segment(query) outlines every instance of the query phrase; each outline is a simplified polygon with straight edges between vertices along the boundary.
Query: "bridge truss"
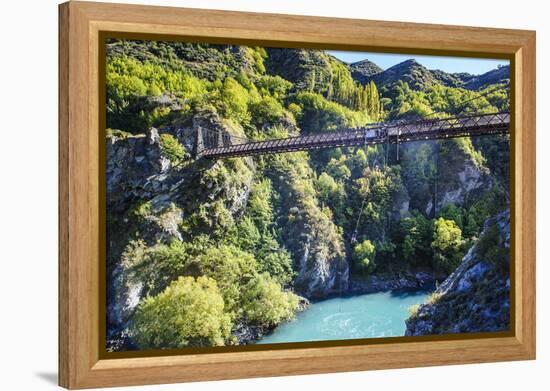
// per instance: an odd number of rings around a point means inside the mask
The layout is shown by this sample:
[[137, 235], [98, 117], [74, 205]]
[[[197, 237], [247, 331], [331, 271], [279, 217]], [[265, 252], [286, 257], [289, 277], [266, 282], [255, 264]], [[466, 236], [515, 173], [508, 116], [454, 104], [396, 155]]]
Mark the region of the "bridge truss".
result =
[[413, 121], [400, 121], [372, 124], [364, 127], [343, 129], [336, 131], [311, 134], [285, 138], [257, 141], [247, 139], [216, 130], [197, 129], [195, 156], [200, 157], [215, 159], [244, 156], [252, 156], [265, 154], [361, 145], [392, 144], [412, 141], [441, 139], [459, 137], [504, 134], [509, 132], [510, 116], [507, 112], [436, 119], [425, 119]]

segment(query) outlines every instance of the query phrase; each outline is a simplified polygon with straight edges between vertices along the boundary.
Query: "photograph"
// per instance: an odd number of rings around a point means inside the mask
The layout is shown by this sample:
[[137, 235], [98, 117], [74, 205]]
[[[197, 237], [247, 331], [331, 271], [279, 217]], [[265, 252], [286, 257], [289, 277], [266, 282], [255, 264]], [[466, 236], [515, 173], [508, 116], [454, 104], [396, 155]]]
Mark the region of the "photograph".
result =
[[105, 352], [145, 351], [254, 345], [269, 347], [339, 341], [410, 340], [420, 336], [471, 336], [511, 331], [511, 291], [510, 211], [511, 199], [510, 61], [502, 58], [441, 56], [421, 54], [236, 45], [161, 39], [106, 38], [103, 78], [105, 130], [101, 137], [104, 146], [105, 226]]

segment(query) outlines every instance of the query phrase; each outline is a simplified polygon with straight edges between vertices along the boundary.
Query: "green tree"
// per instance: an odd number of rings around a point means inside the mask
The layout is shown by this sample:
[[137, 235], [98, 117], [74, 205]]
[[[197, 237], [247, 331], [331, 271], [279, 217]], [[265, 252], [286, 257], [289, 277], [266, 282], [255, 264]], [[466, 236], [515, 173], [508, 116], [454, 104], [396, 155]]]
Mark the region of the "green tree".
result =
[[173, 164], [177, 164], [186, 157], [186, 153], [185, 149], [173, 135], [166, 133], [160, 135], [160, 146], [162, 154]]
[[234, 79], [228, 76], [223, 83], [221, 91], [221, 110], [224, 115], [239, 122], [247, 122], [251, 119], [248, 110], [248, 106], [249, 100], [248, 91], [239, 83]]
[[411, 263], [416, 264], [420, 263], [431, 258], [431, 248], [432, 226], [431, 222], [418, 211], [413, 211], [410, 217], [405, 217], [399, 221], [399, 235], [401, 246], [402, 255], [405, 260]]
[[[363, 218], [361, 222], [361, 232], [371, 239], [383, 242], [387, 240], [385, 236], [385, 227], [391, 216], [393, 201], [394, 196], [401, 186], [401, 182], [400, 173], [398, 167], [372, 168], [367, 167], [363, 172], [363, 176], [355, 181], [355, 185], [357, 188], [357, 199], [353, 202], [358, 210], [362, 204], [363, 200], [367, 200], [364, 205]], [[383, 250], [380, 254], [384, 253]]]
[[292, 83], [288, 81], [277, 75], [276, 76], [268, 75], [264, 75], [259, 77], [256, 84], [261, 93], [272, 96], [277, 99], [282, 99], [286, 97], [287, 91], [292, 88]]
[[[133, 240], [128, 243], [121, 257], [121, 263], [123, 270], [124, 283], [128, 283], [133, 285], [138, 284], [142, 286], [142, 294], [145, 296], [151, 296], [156, 295], [166, 288], [172, 280], [183, 273], [186, 269], [190, 258], [198, 252], [202, 248], [204, 241], [204, 237], [198, 236], [192, 245], [175, 240], [168, 244], [159, 244], [148, 247], [143, 240]], [[145, 209], [146, 203], [139, 209]]]
[[434, 222], [434, 239], [431, 244], [434, 254], [434, 260], [435, 266], [439, 269], [449, 273], [453, 272], [460, 263], [463, 256], [463, 249], [465, 242], [462, 238], [462, 232], [456, 223], [452, 220], [447, 220], [441, 217]]
[[319, 199], [333, 208], [341, 207], [341, 203], [345, 194], [343, 186], [334, 180], [330, 175], [325, 172], [323, 172], [317, 179], [316, 185], [318, 192]]
[[293, 318], [299, 302], [298, 297], [291, 292], [283, 292], [280, 285], [269, 274], [265, 273], [256, 276], [252, 279], [244, 286], [243, 301], [243, 312], [247, 319], [255, 324], [266, 325], [274, 325], [286, 320]]
[[244, 216], [238, 224], [236, 228], [238, 232], [238, 238], [236, 244], [242, 249], [254, 253], [259, 245], [261, 239], [261, 235], [255, 223], [249, 216]]
[[188, 270], [196, 270], [201, 275], [209, 277], [215, 280], [222, 295], [226, 306], [226, 311], [232, 312], [232, 317], [238, 317], [241, 311], [240, 307], [242, 288], [247, 282], [257, 274], [258, 266], [255, 257], [251, 254], [231, 245], [220, 245], [222, 246], [208, 248], [205, 252], [189, 262]]
[[[328, 175], [338, 180], [346, 180], [350, 178], [351, 174], [350, 170], [346, 164], [347, 160], [346, 156], [342, 155], [339, 160], [332, 158], [328, 163], [326, 168]], [[329, 178], [324, 178], [327, 179]]]
[[353, 127], [362, 126], [371, 121], [367, 112], [361, 111], [355, 111], [343, 105], [328, 100], [320, 94], [305, 92], [301, 92], [291, 97], [293, 98], [290, 103], [294, 103], [300, 107], [298, 122], [302, 131], [318, 133], [324, 131], [333, 130], [343, 127]]
[[504, 239], [498, 224], [492, 222], [483, 232], [475, 246], [475, 254], [482, 260], [491, 263], [496, 266], [498, 271], [506, 272], [509, 261], [510, 252], [504, 243]]
[[179, 348], [193, 346], [223, 346], [230, 335], [232, 326], [230, 318], [224, 311], [224, 302], [216, 283], [213, 279], [206, 277], [199, 277], [195, 280], [191, 277], [181, 277], [156, 296], [145, 298], [139, 305], [135, 314], [131, 333], [141, 349], [164, 348]]
[[264, 96], [259, 101], [250, 103], [249, 108], [251, 119], [252, 122], [259, 128], [279, 123], [285, 116], [287, 114], [282, 105], [278, 100], [270, 96]]
[[362, 272], [366, 272], [371, 273], [375, 270], [376, 266], [375, 261], [376, 250], [374, 244], [369, 240], [365, 240], [354, 247], [353, 256], [357, 266]]
[[282, 286], [289, 286], [296, 274], [293, 269], [292, 259], [289, 252], [285, 249], [280, 248], [277, 242], [272, 238], [268, 237], [263, 239], [262, 244], [259, 250], [257, 258], [258, 258], [259, 272], [261, 273], [266, 272], [277, 282]]
[[438, 213], [438, 217], [442, 217], [447, 220], [453, 220], [462, 231], [464, 231], [464, 210], [461, 208], [453, 204], [447, 204]]

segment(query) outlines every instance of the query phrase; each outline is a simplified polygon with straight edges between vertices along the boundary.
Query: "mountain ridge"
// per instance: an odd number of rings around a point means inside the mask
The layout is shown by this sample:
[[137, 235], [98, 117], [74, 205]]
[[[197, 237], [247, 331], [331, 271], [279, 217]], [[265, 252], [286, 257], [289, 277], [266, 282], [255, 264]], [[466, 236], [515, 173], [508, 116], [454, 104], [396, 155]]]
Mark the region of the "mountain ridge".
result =
[[473, 74], [466, 72], [457, 72], [451, 73], [438, 69], [430, 69], [426, 67], [413, 58], [409, 58], [384, 70], [373, 61], [366, 59], [351, 63], [346, 63], [355, 81], [364, 84], [373, 81], [379, 89], [385, 88], [390, 89], [400, 80], [407, 82], [412, 90], [425, 90], [434, 85], [439, 84], [448, 87], [459, 87], [471, 90], [478, 90], [488, 85], [503, 82], [509, 79], [509, 65], [501, 66], [480, 74]]

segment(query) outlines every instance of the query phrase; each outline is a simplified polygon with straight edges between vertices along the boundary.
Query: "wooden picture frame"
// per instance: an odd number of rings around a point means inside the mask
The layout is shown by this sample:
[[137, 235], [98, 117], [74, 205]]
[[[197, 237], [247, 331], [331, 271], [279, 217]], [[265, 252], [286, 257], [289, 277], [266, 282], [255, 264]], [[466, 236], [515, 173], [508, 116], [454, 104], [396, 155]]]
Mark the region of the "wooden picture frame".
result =
[[[266, 14], [70, 1], [59, 6], [59, 384], [69, 389], [304, 374], [531, 359], [535, 356], [535, 32], [517, 30]], [[492, 337], [429, 339], [420, 337], [389, 342], [362, 344], [335, 344], [331, 346], [162, 356], [114, 358], [103, 358], [99, 348], [102, 335], [99, 326], [103, 320], [100, 302], [102, 273], [99, 260], [105, 245], [100, 228], [103, 215], [101, 196], [103, 163], [99, 159], [103, 141], [100, 137], [100, 39], [102, 32], [114, 32], [138, 37], [142, 34], [200, 39], [207, 42], [258, 43], [275, 46], [294, 45], [305, 47], [483, 57], [507, 58], [511, 60], [512, 102], [511, 118], [512, 152], [511, 167], [513, 211], [512, 218], [512, 331], [504, 336]]]

